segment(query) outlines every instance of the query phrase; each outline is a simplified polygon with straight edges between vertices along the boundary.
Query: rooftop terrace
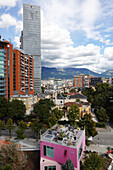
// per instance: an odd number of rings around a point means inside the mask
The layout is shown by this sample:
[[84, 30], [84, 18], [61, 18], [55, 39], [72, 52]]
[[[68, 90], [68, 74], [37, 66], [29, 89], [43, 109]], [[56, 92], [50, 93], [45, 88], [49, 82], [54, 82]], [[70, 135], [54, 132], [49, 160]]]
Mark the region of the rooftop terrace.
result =
[[49, 129], [42, 135], [41, 136], [41, 140], [44, 141], [52, 143], [54, 143], [66, 146], [77, 148], [78, 143], [79, 145], [80, 140], [83, 136], [85, 132], [85, 130], [75, 129], [74, 126], [66, 125], [65, 126], [61, 125], [56, 125], [51, 128], [53, 129]]

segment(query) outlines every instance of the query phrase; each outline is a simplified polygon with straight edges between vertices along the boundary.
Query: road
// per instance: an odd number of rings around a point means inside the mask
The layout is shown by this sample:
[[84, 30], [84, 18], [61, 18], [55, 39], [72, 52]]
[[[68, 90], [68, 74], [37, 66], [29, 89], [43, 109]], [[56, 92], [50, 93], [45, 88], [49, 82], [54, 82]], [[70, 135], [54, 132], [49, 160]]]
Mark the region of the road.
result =
[[98, 130], [98, 136], [97, 134], [94, 138], [93, 136], [93, 143], [96, 144], [105, 145], [109, 145], [113, 147], [113, 125], [111, 124], [110, 124], [107, 129], [104, 130], [100, 128], [100, 130]]

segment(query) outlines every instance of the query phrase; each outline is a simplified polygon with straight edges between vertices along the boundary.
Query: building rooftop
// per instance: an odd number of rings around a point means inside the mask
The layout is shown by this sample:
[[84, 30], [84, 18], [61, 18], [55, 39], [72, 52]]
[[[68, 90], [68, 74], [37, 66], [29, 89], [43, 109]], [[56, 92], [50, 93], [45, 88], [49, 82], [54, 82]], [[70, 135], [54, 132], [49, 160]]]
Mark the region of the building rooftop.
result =
[[53, 129], [49, 129], [42, 135], [41, 136], [41, 140], [44, 141], [57, 144], [71, 147], [77, 148], [77, 146], [79, 143], [81, 138], [83, 137], [85, 130], [75, 129], [74, 126], [66, 125], [65, 126], [61, 125], [56, 125], [51, 128]]

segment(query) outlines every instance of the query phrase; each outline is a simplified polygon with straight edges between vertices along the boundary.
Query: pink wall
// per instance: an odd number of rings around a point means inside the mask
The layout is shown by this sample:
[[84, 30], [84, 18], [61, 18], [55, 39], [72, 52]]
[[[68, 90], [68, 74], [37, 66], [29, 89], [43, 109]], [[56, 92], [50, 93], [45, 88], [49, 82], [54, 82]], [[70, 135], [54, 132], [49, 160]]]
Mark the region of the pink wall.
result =
[[[80, 142], [77, 147], [78, 148], [72, 148], [68, 146], [65, 146], [54, 143], [46, 142], [41, 140], [40, 143], [41, 157], [51, 160], [55, 161], [62, 164], [66, 163], [66, 160], [71, 159], [75, 167], [75, 168], [79, 167], [79, 164], [81, 157], [80, 158], [78, 161], [78, 151], [81, 144], [83, 141], [83, 151], [85, 148], [85, 134], [84, 134]], [[49, 146], [54, 148], [54, 158], [51, 158], [43, 155], [43, 145]], [[66, 149], [67, 151], [66, 155], [65, 153], [64, 155]], [[81, 155], [82, 157], [82, 154]]]

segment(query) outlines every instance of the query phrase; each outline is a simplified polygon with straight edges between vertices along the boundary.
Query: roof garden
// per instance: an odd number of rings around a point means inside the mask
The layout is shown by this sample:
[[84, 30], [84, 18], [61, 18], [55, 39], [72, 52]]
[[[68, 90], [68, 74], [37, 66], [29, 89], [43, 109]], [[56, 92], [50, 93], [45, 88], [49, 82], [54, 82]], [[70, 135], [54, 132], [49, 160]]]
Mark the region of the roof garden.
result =
[[77, 148], [77, 146], [81, 140], [81, 139], [83, 136], [85, 132], [85, 130], [82, 130], [78, 128], [79, 129], [75, 129], [74, 126], [66, 125], [65, 126], [61, 125], [56, 125], [51, 128], [53, 129], [48, 129], [45, 133], [41, 135], [41, 140], [44, 141], [52, 143], [54, 143], [66, 146], [73, 147]]

